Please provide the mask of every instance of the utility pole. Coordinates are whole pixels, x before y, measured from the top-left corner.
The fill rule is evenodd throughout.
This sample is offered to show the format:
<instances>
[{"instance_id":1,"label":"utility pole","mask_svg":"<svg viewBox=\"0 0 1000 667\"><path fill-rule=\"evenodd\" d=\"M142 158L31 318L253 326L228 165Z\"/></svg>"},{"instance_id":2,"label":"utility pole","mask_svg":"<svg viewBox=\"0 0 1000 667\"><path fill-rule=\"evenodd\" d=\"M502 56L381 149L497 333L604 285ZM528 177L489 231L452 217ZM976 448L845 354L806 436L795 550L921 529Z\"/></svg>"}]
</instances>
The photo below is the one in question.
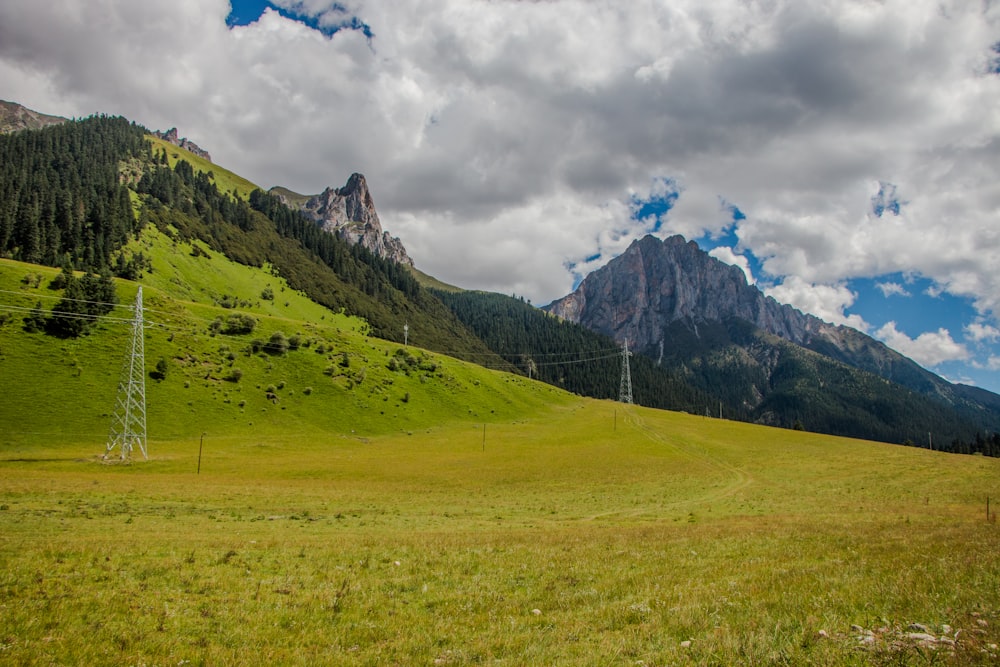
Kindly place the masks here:
<instances>
[{"instance_id":1,"label":"utility pole","mask_svg":"<svg viewBox=\"0 0 1000 667\"><path fill-rule=\"evenodd\" d=\"M408 323L404 323L403 331L404 333L404 346L408 346Z\"/></svg>"},{"instance_id":2,"label":"utility pole","mask_svg":"<svg viewBox=\"0 0 1000 667\"><path fill-rule=\"evenodd\" d=\"M107 460L113 449L119 447L121 461L129 460L134 446L138 446L144 458L148 459L147 453L144 354L144 333L142 287L139 286L135 301L130 344L125 356L118 387L118 391L105 453L102 459Z\"/></svg>"},{"instance_id":3,"label":"utility pole","mask_svg":"<svg viewBox=\"0 0 1000 667\"><path fill-rule=\"evenodd\" d=\"M633 404L632 386L629 359L630 354L626 339L623 344L622 353L622 367L620 384L619 401L624 403Z\"/></svg>"}]
</instances>

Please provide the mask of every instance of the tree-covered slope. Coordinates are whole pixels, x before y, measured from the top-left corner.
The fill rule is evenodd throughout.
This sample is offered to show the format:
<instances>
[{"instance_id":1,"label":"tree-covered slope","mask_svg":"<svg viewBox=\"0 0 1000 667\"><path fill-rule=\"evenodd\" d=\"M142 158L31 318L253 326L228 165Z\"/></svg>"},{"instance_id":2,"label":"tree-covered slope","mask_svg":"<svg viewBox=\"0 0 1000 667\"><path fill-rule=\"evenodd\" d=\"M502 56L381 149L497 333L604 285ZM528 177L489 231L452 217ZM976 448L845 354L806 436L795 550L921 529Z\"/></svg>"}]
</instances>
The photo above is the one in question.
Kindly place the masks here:
<instances>
[{"instance_id":1,"label":"tree-covered slope","mask_svg":"<svg viewBox=\"0 0 1000 667\"><path fill-rule=\"evenodd\" d=\"M622 353L620 347L610 338L548 314L515 297L476 291L442 291L434 292L463 322L495 352L523 373L578 394L599 398L619 398L622 378ZM715 413L716 400L707 393L693 388L681 377L656 366L652 360L637 355L629 357L633 400L644 406L701 413L708 407Z\"/></svg>"},{"instance_id":2,"label":"tree-covered slope","mask_svg":"<svg viewBox=\"0 0 1000 667\"><path fill-rule=\"evenodd\" d=\"M0 136L0 254L23 261L56 266L66 264L78 269L99 269L109 265L115 252L137 229L126 182L149 155L143 129L120 118L93 117L83 121L66 123L37 130L28 130Z\"/></svg>"},{"instance_id":3,"label":"tree-covered slope","mask_svg":"<svg viewBox=\"0 0 1000 667\"><path fill-rule=\"evenodd\" d=\"M984 424L953 405L761 331L745 320L730 318L721 322L677 320L665 328L664 335L669 345L639 351L649 356L657 356L664 367L673 369L691 384L729 403L741 405L741 414L751 421L789 428L802 428L810 431L898 443L906 443L965 453L971 452L978 435L991 432Z\"/></svg>"}]
</instances>

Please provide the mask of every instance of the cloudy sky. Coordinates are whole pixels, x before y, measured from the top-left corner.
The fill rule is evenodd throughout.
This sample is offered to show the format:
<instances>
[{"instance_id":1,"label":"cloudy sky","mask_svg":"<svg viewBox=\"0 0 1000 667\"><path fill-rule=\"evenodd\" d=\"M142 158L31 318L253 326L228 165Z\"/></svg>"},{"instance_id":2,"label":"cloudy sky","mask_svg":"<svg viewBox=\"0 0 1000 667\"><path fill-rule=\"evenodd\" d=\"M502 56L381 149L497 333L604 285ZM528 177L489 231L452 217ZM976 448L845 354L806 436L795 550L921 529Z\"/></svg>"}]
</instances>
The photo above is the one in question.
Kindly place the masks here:
<instances>
[{"instance_id":1,"label":"cloudy sky","mask_svg":"<svg viewBox=\"0 0 1000 667\"><path fill-rule=\"evenodd\" d=\"M307 194L343 184L354 171L365 173L385 229L401 237L419 268L453 284L522 295L539 305L559 297L642 235L683 234L725 261L742 266L757 285L780 300L832 321L858 327L948 378L1000 391L1000 3L995 0L456 0L233 0L6 0L0 4L0 96L46 113L80 117L96 112L123 115L152 129L173 128L210 151L215 161L266 187L282 185Z\"/></svg>"}]
</instances>

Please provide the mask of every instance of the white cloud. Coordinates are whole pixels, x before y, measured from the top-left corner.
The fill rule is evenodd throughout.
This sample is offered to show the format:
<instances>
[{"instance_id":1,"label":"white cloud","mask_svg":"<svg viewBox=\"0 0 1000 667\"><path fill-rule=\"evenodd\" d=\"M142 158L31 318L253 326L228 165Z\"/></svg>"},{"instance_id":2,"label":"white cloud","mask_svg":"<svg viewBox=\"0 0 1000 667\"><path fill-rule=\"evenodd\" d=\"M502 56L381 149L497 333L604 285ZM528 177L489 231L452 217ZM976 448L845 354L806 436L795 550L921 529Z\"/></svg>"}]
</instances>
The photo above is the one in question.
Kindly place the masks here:
<instances>
[{"instance_id":1,"label":"white cloud","mask_svg":"<svg viewBox=\"0 0 1000 667\"><path fill-rule=\"evenodd\" d=\"M879 282L875 285L882 293L884 297L897 296L907 297L911 296L910 292L906 290L904 286L898 283L892 282Z\"/></svg>"},{"instance_id":2,"label":"white cloud","mask_svg":"<svg viewBox=\"0 0 1000 667\"><path fill-rule=\"evenodd\" d=\"M965 327L965 334L975 342L995 342L1000 340L1000 331L997 327L979 322L974 322Z\"/></svg>"},{"instance_id":3,"label":"white cloud","mask_svg":"<svg viewBox=\"0 0 1000 667\"><path fill-rule=\"evenodd\" d=\"M744 273L749 284L755 284L756 282L749 264L749 260L743 255L735 253L732 248L725 246L721 246L709 251L709 255L725 263L739 267Z\"/></svg>"},{"instance_id":4,"label":"white cloud","mask_svg":"<svg viewBox=\"0 0 1000 667\"><path fill-rule=\"evenodd\" d=\"M970 297L991 322L1000 310L1000 232L995 225L1000 196L1000 79L987 68L1000 32L1000 7L961 0L820 1L659 0L553 0L548 2L411 0L389 3L366 0L280 0L331 25L356 15L375 35L345 29L330 38L270 11L250 26L226 28L227 0L10 0L0 4L0 86L7 97L43 112L80 116L96 112L123 114L154 129L175 126L225 165L266 187L280 184L305 193L344 183L352 171L365 172L385 227L404 241L422 268L449 282L523 294L539 304L563 295L577 272L609 258L648 229L627 217L631 193L647 194L657 179L673 178L682 193L657 233L716 234L733 223L719 197L747 215L735 225L741 248L754 254L793 304L832 321L858 322L844 315L848 279L900 272L924 276L952 294ZM900 215L872 214L880 184L892 184Z\"/></svg>"},{"instance_id":5,"label":"white cloud","mask_svg":"<svg viewBox=\"0 0 1000 667\"><path fill-rule=\"evenodd\" d=\"M780 284L764 288L765 293L780 302L791 305L804 312L810 313L830 323L849 326L866 332L870 326L857 314L847 315L844 311L854 303L856 295L843 284L828 285L808 283L797 277L792 276L787 278Z\"/></svg>"},{"instance_id":6,"label":"white cloud","mask_svg":"<svg viewBox=\"0 0 1000 667\"><path fill-rule=\"evenodd\" d=\"M967 349L962 345L953 340L948 330L943 328L936 331L923 332L914 339L897 330L895 321L890 321L874 333L875 337L883 341L890 347L926 367L933 367L945 361L963 361L968 359L970 355Z\"/></svg>"}]
</instances>

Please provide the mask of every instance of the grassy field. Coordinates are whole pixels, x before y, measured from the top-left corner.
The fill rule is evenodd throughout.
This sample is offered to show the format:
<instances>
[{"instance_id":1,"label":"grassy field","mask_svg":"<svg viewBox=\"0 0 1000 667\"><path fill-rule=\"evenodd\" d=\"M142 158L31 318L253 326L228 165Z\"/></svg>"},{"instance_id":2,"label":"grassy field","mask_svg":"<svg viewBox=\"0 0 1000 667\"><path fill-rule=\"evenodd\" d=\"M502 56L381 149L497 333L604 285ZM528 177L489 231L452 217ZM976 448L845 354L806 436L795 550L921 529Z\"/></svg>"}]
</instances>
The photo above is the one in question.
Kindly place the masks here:
<instances>
[{"instance_id":1,"label":"grassy field","mask_svg":"<svg viewBox=\"0 0 1000 667\"><path fill-rule=\"evenodd\" d=\"M828 437L583 399L538 383L368 337L363 322L318 307L265 271L250 270L147 229L140 243L155 265L144 281L147 366L164 359L167 377L147 380L150 459L126 465L101 463L128 325L108 319L79 340L24 333L19 308L54 304L50 269L0 260L0 374L7 394L0 403L0 664L673 665L996 664L1000 657L1000 531L986 516L987 497L1000 499L1000 461ZM212 323L238 313L255 318L253 333L228 335ZM299 347L271 355L253 347L279 330ZM120 301L130 303L137 285L121 282Z\"/></svg>"},{"instance_id":2,"label":"grassy field","mask_svg":"<svg viewBox=\"0 0 1000 667\"><path fill-rule=\"evenodd\" d=\"M850 441L579 399L502 424L456 423L409 434L361 437L344 434L206 438L199 464L199 441L156 442L151 460L127 466L100 464L92 447L36 447L0 458L0 662L14 664L996 664L1000 614L997 526L985 519L985 495L997 492L997 461ZM924 645L909 636L911 623L922 623L940 642Z\"/></svg>"}]
</instances>

